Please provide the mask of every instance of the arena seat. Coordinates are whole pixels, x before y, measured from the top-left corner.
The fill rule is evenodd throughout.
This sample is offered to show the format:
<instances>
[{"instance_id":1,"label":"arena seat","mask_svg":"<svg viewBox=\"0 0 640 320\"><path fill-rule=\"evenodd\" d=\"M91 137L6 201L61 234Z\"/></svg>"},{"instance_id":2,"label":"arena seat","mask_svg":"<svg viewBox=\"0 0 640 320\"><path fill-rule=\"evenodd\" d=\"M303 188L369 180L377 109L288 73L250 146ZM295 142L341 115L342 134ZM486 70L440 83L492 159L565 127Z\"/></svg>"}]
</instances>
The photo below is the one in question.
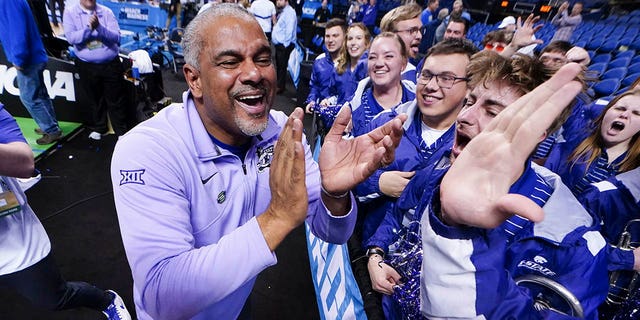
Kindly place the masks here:
<instances>
[{"instance_id":1,"label":"arena seat","mask_svg":"<svg viewBox=\"0 0 640 320\"><path fill-rule=\"evenodd\" d=\"M626 76L627 72L626 68L624 67L621 67L617 68L609 69L602 75L601 79L616 79L620 81Z\"/></svg>"},{"instance_id":2,"label":"arena seat","mask_svg":"<svg viewBox=\"0 0 640 320\"><path fill-rule=\"evenodd\" d=\"M632 58L634 57L636 53L635 50L628 50L624 51L620 51L615 54L615 58L620 58L627 57Z\"/></svg>"},{"instance_id":3,"label":"arena seat","mask_svg":"<svg viewBox=\"0 0 640 320\"><path fill-rule=\"evenodd\" d=\"M596 73L599 78L603 73L604 73L607 68L607 63L595 63L590 65L589 65L587 69Z\"/></svg>"},{"instance_id":4,"label":"arena seat","mask_svg":"<svg viewBox=\"0 0 640 320\"><path fill-rule=\"evenodd\" d=\"M640 62L638 62L633 64L627 67L627 73L636 73L640 72Z\"/></svg>"},{"instance_id":5,"label":"arena seat","mask_svg":"<svg viewBox=\"0 0 640 320\"><path fill-rule=\"evenodd\" d=\"M610 53L603 53L599 54L595 54L597 55L591 57L591 62L592 64L599 63L606 63L608 64L612 59L612 57ZM591 51L588 52L591 54Z\"/></svg>"},{"instance_id":6,"label":"arena seat","mask_svg":"<svg viewBox=\"0 0 640 320\"><path fill-rule=\"evenodd\" d=\"M597 98L608 96L612 95L619 89L620 85L619 79L604 79L594 84L592 87Z\"/></svg>"},{"instance_id":7,"label":"arena seat","mask_svg":"<svg viewBox=\"0 0 640 320\"><path fill-rule=\"evenodd\" d=\"M625 67L629 65L631 60L631 58L627 57L623 57L621 58L617 58L613 60L608 63L608 69L618 68L621 67Z\"/></svg>"},{"instance_id":8,"label":"arena seat","mask_svg":"<svg viewBox=\"0 0 640 320\"><path fill-rule=\"evenodd\" d=\"M625 78L621 81L621 86L626 87L630 86L631 84L639 78L640 78L640 72L636 72L638 73L628 74L627 74Z\"/></svg>"},{"instance_id":9,"label":"arena seat","mask_svg":"<svg viewBox=\"0 0 640 320\"><path fill-rule=\"evenodd\" d=\"M590 50L597 50L601 47L604 42L604 37L599 37L591 39L589 42L586 43L585 48L585 49Z\"/></svg>"},{"instance_id":10,"label":"arena seat","mask_svg":"<svg viewBox=\"0 0 640 320\"><path fill-rule=\"evenodd\" d=\"M618 89L613 95L614 97L619 95L629 90L629 89L628 85L627 87L624 87L620 86L622 87Z\"/></svg>"},{"instance_id":11,"label":"arena seat","mask_svg":"<svg viewBox=\"0 0 640 320\"><path fill-rule=\"evenodd\" d=\"M611 39L603 42L603 44L597 49L601 52L611 52L615 50L619 47L619 40L617 39Z\"/></svg>"}]
</instances>

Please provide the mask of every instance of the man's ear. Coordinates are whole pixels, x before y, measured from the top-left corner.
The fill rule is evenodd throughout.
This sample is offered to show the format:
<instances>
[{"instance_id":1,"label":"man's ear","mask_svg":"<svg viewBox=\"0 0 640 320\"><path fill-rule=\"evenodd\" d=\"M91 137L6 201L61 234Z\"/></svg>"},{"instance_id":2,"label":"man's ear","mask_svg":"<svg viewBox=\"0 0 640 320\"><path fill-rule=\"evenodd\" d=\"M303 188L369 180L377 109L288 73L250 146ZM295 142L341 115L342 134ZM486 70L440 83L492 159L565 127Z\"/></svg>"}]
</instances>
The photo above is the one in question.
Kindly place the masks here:
<instances>
[{"instance_id":1,"label":"man's ear","mask_svg":"<svg viewBox=\"0 0 640 320\"><path fill-rule=\"evenodd\" d=\"M194 98L201 98L203 92L201 83L200 72L193 66L189 64L185 64L183 67L183 71L185 79Z\"/></svg>"}]
</instances>

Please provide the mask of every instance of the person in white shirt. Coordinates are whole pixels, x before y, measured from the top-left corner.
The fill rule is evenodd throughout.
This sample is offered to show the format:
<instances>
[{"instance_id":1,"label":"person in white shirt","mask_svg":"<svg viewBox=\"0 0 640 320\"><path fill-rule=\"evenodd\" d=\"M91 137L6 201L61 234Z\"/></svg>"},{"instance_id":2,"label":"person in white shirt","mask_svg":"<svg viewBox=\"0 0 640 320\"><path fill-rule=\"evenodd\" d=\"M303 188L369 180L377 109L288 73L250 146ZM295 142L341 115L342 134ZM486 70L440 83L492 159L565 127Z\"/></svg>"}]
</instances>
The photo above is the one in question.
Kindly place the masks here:
<instances>
[{"instance_id":1,"label":"person in white shirt","mask_svg":"<svg viewBox=\"0 0 640 320\"><path fill-rule=\"evenodd\" d=\"M272 1L266 0L256 0L250 5L249 11L253 14L269 40L271 42L271 34L272 26L276 21L276 10L275 6Z\"/></svg>"}]
</instances>

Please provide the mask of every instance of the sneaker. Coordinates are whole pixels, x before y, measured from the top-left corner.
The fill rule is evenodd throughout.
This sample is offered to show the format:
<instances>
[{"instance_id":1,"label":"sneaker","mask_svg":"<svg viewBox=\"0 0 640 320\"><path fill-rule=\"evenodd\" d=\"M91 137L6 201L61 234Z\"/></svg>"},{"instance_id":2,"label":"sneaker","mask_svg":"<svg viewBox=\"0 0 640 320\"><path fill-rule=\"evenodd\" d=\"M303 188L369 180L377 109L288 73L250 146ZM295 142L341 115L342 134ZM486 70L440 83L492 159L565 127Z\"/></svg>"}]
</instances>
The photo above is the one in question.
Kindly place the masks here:
<instances>
[{"instance_id":1,"label":"sneaker","mask_svg":"<svg viewBox=\"0 0 640 320\"><path fill-rule=\"evenodd\" d=\"M40 135L44 135L45 133L42 129L38 128L35 128L34 131L35 133Z\"/></svg>"},{"instance_id":2,"label":"sneaker","mask_svg":"<svg viewBox=\"0 0 640 320\"><path fill-rule=\"evenodd\" d=\"M49 134L45 133L42 137L36 140L37 145L45 145L50 144L61 139L62 137L62 130L58 132L53 134Z\"/></svg>"},{"instance_id":3,"label":"sneaker","mask_svg":"<svg viewBox=\"0 0 640 320\"><path fill-rule=\"evenodd\" d=\"M113 297L113 299L107 308L101 312L110 320L131 320L132 318L120 296L113 290L107 290Z\"/></svg>"},{"instance_id":4,"label":"sneaker","mask_svg":"<svg viewBox=\"0 0 640 320\"><path fill-rule=\"evenodd\" d=\"M93 131L88 135L89 139L97 140L101 140L101 134L98 132Z\"/></svg>"}]
</instances>

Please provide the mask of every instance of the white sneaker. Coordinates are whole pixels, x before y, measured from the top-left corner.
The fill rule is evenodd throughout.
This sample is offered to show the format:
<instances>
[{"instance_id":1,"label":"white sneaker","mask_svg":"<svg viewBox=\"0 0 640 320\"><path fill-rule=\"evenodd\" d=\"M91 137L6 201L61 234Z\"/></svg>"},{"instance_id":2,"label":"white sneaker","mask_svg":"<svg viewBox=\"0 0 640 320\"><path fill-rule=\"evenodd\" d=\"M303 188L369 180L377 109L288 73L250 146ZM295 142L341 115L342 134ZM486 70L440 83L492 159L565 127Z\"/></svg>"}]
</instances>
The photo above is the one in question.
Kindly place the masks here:
<instances>
[{"instance_id":1,"label":"white sneaker","mask_svg":"<svg viewBox=\"0 0 640 320\"><path fill-rule=\"evenodd\" d=\"M95 140L101 140L101 134L97 132L93 131L89 134L89 138Z\"/></svg>"},{"instance_id":2,"label":"white sneaker","mask_svg":"<svg viewBox=\"0 0 640 320\"><path fill-rule=\"evenodd\" d=\"M42 176L39 172L38 175L33 177L27 178L17 178L17 180L23 192L26 191L34 185L41 180Z\"/></svg>"},{"instance_id":3,"label":"white sneaker","mask_svg":"<svg viewBox=\"0 0 640 320\"><path fill-rule=\"evenodd\" d=\"M132 318L120 296L113 290L106 290L114 297L111 303L106 309L102 311L105 316L110 320L131 320Z\"/></svg>"}]
</instances>

